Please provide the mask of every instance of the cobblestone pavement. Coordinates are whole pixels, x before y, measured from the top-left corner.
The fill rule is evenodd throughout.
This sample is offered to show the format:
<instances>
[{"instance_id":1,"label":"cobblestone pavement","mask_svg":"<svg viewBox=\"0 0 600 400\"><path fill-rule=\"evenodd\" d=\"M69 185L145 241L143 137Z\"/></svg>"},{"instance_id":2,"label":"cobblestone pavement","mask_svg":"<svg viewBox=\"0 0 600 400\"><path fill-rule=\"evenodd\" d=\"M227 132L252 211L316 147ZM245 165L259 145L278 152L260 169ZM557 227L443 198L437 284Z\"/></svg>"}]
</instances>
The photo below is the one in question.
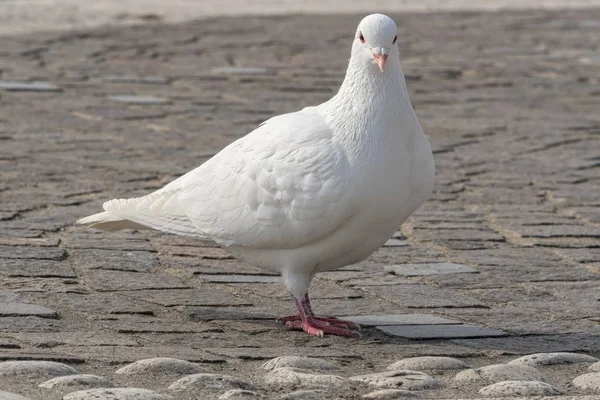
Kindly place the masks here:
<instances>
[{"instance_id":1,"label":"cobblestone pavement","mask_svg":"<svg viewBox=\"0 0 600 400\"><path fill-rule=\"evenodd\" d=\"M273 318L292 311L292 303L275 277L236 261L210 243L156 233L122 232L111 235L73 226L75 219L97 211L104 199L147 193L194 167L268 117L329 99L341 82L358 16L297 16L272 18L216 19L174 26L161 25L0 39L0 361L0 389L34 399L51 400L81 389L110 386L145 389L98 389L66 395L64 399L233 399L254 397L300 399L368 398L391 399L415 395L431 399L540 395L574 399L600 399L600 318L599 77L598 34L600 11L396 15L404 67L414 105L435 152L437 176L435 193L390 242L365 262L319 275L313 285L314 306L319 313L351 316L363 325L363 341L330 336L322 339L284 330ZM307 355L316 359L285 358L263 363L279 356ZM20 398L0 392L0 400ZM142 358L149 361L121 368Z\"/></svg>"}]
</instances>

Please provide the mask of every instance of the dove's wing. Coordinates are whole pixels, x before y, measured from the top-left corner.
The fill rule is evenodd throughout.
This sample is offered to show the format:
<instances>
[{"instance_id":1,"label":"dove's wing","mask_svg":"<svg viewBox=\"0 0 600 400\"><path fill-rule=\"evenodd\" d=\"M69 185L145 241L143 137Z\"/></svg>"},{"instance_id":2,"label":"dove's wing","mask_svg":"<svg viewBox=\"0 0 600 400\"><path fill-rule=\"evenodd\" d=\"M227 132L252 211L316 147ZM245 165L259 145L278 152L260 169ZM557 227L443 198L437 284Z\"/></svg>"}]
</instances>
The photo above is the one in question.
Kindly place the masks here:
<instances>
[{"instance_id":1,"label":"dove's wing","mask_svg":"<svg viewBox=\"0 0 600 400\"><path fill-rule=\"evenodd\" d=\"M332 136L331 132L320 115L305 111L272 118L245 137L231 144L206 163L169 184L162 189L143 198L126 200L113 200L105 205L106 210L123 218L160 230L181 234L209 237L221 244L257 248L294 248L318 241L343 225L354 213L348 196L344 196L348 187L348 163L344 153Z\"/></svg>"}]
</instances>

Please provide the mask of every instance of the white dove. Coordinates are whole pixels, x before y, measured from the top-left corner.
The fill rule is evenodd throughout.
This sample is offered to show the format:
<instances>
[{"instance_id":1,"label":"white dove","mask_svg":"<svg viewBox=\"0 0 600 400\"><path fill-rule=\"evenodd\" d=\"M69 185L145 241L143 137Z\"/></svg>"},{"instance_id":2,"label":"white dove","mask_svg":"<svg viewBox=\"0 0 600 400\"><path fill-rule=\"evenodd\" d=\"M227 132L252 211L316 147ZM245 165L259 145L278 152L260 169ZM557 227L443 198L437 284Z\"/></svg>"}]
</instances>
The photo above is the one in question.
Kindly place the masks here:
<instances>
[{"instance_id":1,"label":"white dove","mask_svg":"<svg viewBox=\"0 0 600 400\"><path fill-rule=\"evenodd\" d=\"M434 162L430 146L420 126L410 101L399 59L396 23L382 13L366 16L360 23L353 41L348 68L339 92L323 104L269 119L246 136L232 143L202 165L147 196L127 199L114 199L103 204L104 211L81 219L77 223L108 231L127 229L150 229L214 240L235 257L255 266L280 273L284 284L296 303L300 315L279 319L290 329L303 330L309 334L322 337L325 333L359 338L358 325L332 317L316 317L311 308L308 295L309 284L317 272L332 270L366 259L389 239L400 226L430 195L434 181Z\"/></svg>"}]
</instances>

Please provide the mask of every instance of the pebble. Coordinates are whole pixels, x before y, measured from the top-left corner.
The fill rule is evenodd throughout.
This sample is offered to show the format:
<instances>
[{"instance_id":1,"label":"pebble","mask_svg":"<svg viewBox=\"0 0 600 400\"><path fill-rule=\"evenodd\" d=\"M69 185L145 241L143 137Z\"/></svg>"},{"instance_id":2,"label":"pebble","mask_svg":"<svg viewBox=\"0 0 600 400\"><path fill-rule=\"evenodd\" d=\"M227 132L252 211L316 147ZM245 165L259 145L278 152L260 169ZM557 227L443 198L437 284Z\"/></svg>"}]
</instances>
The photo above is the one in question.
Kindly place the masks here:
<instances>
[{"instance_id":1,"label":"pebble","mask_svg":"<svg viewBox=\"0 0 600 400\"><path fill-rule=\"evenodd\" d=\"M18 394L8 392L0 390L0 400L30 400L29 398L22 396Z\"/></svg>"},{"instance_id":2,"label":"pebble","mask_svg":"<svg viewBox=\"0 0 600 400\"><path fill-rule=\"evenodd\" d=\"M283 395L279 398L282 400L321 400L327 397L327 393L323 391L319 390L299 390Z\"/></svg>"},{"instance_id":3,"label":"pebble","mask_svg":"<svg viewBox=\"0 0 600 400\"><path fill-rule=\"evenodd\" d=\"M99 389L92 389L73 392L64 396L62 400L173 400L173 397L155 392L147 389L135 388L103 388Z\"/></svg>"},{"instance_id":4,"label":"pebble","mask_svg":"<svg viewBox=\"0 0 600 400\"><path fill-rule=\"evenodd\" d=\"M467 381L471 382L484 381L490 383L495 383L503 381L538 381L542 380L542 374L536 369L532 367L523 365L494 364L474 369L469 369L459 372L455 377L455 381Z\"/></svg>"},{"instance_id":5,"label":"pebble","mask_svg":"<svg viewBox=\"0 0 600 400\"><path fill-rule=\"evenodd\" d=\"M596 392L600 392L600 372L593 372L589 373L576 377L573 381L573 385L578 388L582 390L590 390Z\"/></svg>"},{"instance_id":6,"label":"pebble","mask_svg":"<svg viewBox=\"0 0 600 400\"><path fill-rule=\"evenodd\" d=\"M7 361L0 363L0 376L4 377L11 376L26 375L31 378L54 377L67 375L80 374L77 370L67 365L60 363L48 361Z\"/></svg>"},{"instance_id":7,"label":"pebble","mask_svg":"<svg viewBox=\"0 0 600 400\"><path fill-rule=\"evenodd\" d=\"M439 386L439 382L423 372L406 370L396 370L387 372L364 375L356 376L349 378L352 381L357 381L367 383L372 386L381 388L396 389L400 388L408 390L419 390L433 388Z\"/></svg>"},{"instance_id":8,"label":"pebble","mask_svg":"<svg viewBox=\"0 0 600 400\"><path fill-rule=\"evenodd\" d=\"M419 397L416 393L410 391L397 389L382 389L384 390L379 390L365 394L363 398L369 399L388 400L402 399Z\"/></svg>"},{"instance_id":9,"label":"pebble","mask_svg":"<svg viewBox=\"0 0 600 400\"><path fill-rule=\"evenodd\" d=\"M130 375L142 375L152 373L179 375L187 375L206 372L208 372L199 365L191 362L179 359L164 357L159 357L157 358L153 358L140 360L121 368L116 371L117 374Z\"/></svg>"},{"instance_id":10,"label":"pebble","mask_svg":"<svg viewBox=\"0 0 600 400\"><path fill-rule=\"evenodd\" d=\"M534 367L538 366L547 365L570 364L581 363L592 363L598 361L598 358L583 354L564 352L558 352L554 353L539 353L527 355L508 362L509 365L525 365Z\"/></svg>"},{"instance_id":11,"label":"pebble","mask_svg":"<svg viewBox=\"0 0 600 400\"><path fill-rule=\"evenodd\" d=\"M486 396L552 396L561 394L562 393L553 386L543 382L537 381L501 381L482 388L479 393Z\"/></svg>"},{"instance_id":12,"label":"pebble","mask_svg":"<svg viewBox=\"0 0 600 400\"><path fill-rule=\"evenodd\" d=\"M99 376L87 374L78 374L76 375L72 375L57 377L41 383L38 386L42 388L71 388L75 387L86 388L110 388L115 386L105 378Z\"/></svg>"},{"instance_id":13,"label":"pebble","mask_svg":"<svg viewBox=\"0 0 600 400\"><path fill-rule=\"evenodd\" d=\"M308 389L330 388L348 386L348 380L337 375L315 374L310 371L298 368L288 367L283 367L272 370L265 376L265 382L271 386L280 386L285 388L296 387Z\"/></svg>"},{"instance_id":14,"label":"pebble","mask_svg":"<svg viewBox=\"0 0 600 400\"><path fill-rule=\"evenodd\" d=\"M257 398L262 397L260 394L254 391L239 389L228 390L217 399L222 400L244 399L249 398Z\"/></svg>"},{"instance_id":15,"label":"pebble","mask_svg":"<svg viewBox=\"0 0 600 400\"><path fill-rule=\"evenodd\" d=\"M271 371L278 368L287 367L299 368L311 371L320 371L339 370L338 366L328 361L322 359L302 356L281 356L268 361L262 365L262 368L268 371Z\"/></svg>"},{"instance_id":16,"label":"pebble","mask_svg":"<svg viewBox=\"0 0 600 400\"><path fill-rule=\"evenodd\" d=\"M600 362L597 362L589 366L589 370L593 371L600 372Z\"/></svg>"},{"instance_id":17,"label":"pebble","mask_svg":"<svg viewBox=\"0 0 600 400\"><path fill-rule=\"evenodd\" d=\"M229 390L233 389L254 390L253 385L247 382L229 375L204 373L195 374L186 376L176 381L169 386L169 390L178 391L186 391L202 389L215 390Z\"/></svg>"},{"instance_id":18,"label":"pebble","mask_svg":"<svg viewBox=\"0 0 600 400\"><path fill-rule=\"evenodd\" d=\"M387 367L388 370L410 370L414 371L433 370L455 370L471 368L469 365L458 359L450 357L432 356L423 356L421 357L405 358L394 363Z\"/></svg>"}]
</instances>

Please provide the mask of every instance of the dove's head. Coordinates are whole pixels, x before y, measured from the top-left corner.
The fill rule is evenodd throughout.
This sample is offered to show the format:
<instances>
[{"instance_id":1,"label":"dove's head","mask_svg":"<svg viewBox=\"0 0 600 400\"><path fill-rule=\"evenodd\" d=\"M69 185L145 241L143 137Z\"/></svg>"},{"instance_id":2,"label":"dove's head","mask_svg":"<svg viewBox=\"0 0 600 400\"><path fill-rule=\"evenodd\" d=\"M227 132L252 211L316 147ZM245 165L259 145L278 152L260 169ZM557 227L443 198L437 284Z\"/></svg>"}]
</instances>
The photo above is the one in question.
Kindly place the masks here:
<instances>
[{"instance_id":1,"label":"dove's head","mask_svg":"<svg viewBox=\"0 0 600 400\"><path fill-rule=\"evenodd\" d=\"M357 57L359 62L366 64L374 68L379 68L382 74L390 62L399 62L399 51L397 43L397 27L395 22L388 16L381 14L372 14L365 17L358 26L352 50L352 58Z\"/></svg>"}]
</instances>

